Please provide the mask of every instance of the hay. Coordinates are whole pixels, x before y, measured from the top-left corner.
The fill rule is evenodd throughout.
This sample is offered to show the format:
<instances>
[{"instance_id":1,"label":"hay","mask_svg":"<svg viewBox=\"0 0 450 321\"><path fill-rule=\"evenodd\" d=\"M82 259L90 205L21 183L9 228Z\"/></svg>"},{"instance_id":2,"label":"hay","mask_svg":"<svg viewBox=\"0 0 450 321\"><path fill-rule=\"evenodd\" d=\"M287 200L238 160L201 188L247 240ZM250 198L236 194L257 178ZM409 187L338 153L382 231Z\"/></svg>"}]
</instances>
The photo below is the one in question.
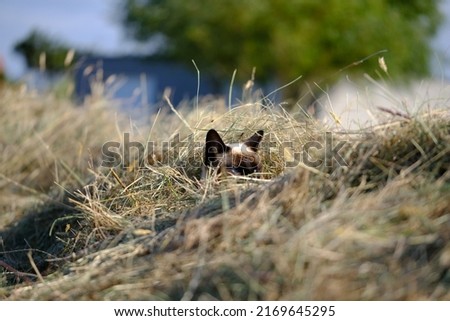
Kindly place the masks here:
<instances>
[{"instance_id":1,"label":"hay","mask_svg":"<svg viewBox=\"0 0 450 321\"><path fill-rule=\"evenodd\" d=\"M40 258L48 264L40 273L44 283L37 279L31 267L18 264L22 258L7 261L30 275L27 280L3 265L4 283L0 295L8 300L177 300L181 299L260 300L386 300L449 299L448 245L450 232L449 164L450 116L444 111L395 120L380 127L349 133L331 133L331 142L326 130L312 120L298 120L274 106L262 106L260 102L249 103L228 111L220 101L205 101L197 109L181 108L177 114L160 113L150 128L130 130L133 141L139 141L145 146L150 141L162 148L148 155L135 155L128 167L95 168L95 178L84 187L66 197L68 207L39 225L35 237L45 234L53 224L57 237L44 244L36 243L35 249L53 256ZM266 134L261 145L264 174L260 177L200 180L201 147L208 128L216 128L227 141L236 141L262 128ZM326 144L331 143L335 147L341 142L342 165L337 159L328 160ZM307 156L318 163L316 167L297 157L306 156L301 150L311 142L317 142ZM1 234L4 242L19 230L11 229ZM5 250L0 257L5 262L9 252ZM8 242L8 251L13 250L13 244Z\"/></svg>"}]
</instances>

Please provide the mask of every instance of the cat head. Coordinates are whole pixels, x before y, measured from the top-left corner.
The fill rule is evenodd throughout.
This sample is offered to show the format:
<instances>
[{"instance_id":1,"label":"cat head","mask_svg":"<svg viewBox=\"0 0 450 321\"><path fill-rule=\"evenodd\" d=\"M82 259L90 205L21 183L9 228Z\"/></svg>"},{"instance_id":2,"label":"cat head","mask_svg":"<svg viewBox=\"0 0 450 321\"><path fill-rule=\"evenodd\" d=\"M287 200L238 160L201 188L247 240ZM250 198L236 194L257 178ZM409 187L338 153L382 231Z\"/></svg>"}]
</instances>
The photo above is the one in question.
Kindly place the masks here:
<instances>
[{"instance_id":1,"label":"cat head","mask_svg":"<svg viewBox=\"0 0 450 321\"><path fill-rule=\"evenodd\" d=\"M227 174L241 176L260 172L262 167L260 158L258 154L258 148L264 134L263 130L259 130L246 140L240 143L225 144L216 130L210 129L207 134L205 143L204 158L203 162L205 166L216 168L220 174L221 173L226 172Z\"/></svg>"}]
</instances>

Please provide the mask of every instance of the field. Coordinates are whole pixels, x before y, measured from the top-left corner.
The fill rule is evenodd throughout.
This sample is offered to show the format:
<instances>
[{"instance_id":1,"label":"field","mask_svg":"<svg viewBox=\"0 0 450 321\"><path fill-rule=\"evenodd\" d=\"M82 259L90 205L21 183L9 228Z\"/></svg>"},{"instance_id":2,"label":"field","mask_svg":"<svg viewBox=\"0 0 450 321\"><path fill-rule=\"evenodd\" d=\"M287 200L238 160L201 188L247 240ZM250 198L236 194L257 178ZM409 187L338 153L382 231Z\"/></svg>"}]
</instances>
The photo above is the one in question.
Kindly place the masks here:
<instances>
[{"instance_id":1,"label":"field","mask_svg":"<svg viewBox=\"0 0 450 321\"><path fill-rule=\"evenodd\" d=\"M173 112L168 103L166 109L138 124L122 116L116 110L113 102L98 96L77 107L68 99L54 93L36 94L18 86L3 85L0 90L0 298L6 300L359 300L450 300L450 115L448 102L430 110L426 105L414 113L395 113L391 107L377 110L389 120L374 127L350 131L326 128L312 117L289 112L257 96L230 110L223 101L207 98L185 104ZM256 177L200 178L202 150L206 132L211 128L217 129L227 142L238 141L260 129L266 133L260 147L264 173ZM134 148L115 149L117 158L104 158L105 146L124 146L127 139Z\"/></svg>"}]
</instances>

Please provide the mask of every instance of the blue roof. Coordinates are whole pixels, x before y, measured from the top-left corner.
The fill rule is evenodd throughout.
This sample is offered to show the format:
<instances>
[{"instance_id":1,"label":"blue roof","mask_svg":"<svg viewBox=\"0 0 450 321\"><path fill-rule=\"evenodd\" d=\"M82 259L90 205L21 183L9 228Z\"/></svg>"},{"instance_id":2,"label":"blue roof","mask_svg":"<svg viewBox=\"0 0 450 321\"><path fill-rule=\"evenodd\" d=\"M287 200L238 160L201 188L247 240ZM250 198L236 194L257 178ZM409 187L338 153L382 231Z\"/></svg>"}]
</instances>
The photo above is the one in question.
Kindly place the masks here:
<instances>
[{"instance_id":1,"label":"blue roof","mask_svg":"<svg viewBox=\"0 0 450 321\"><path fill-rule=\"evenodd\" d=\"M121 84L112 94L113 98L123 99L127 99L131 97L136 90L142 86L141 80L142 75L145 75L146 81L146 90L148 99L147 104L153 104L158 103L162 98L163 93L166 88L171 88L171 101L174 105L178 105L182 100L195 98L197 94L198 79L195 67L190 68L182 64L164 60L159 60L152 58L132 57L134 56L116 57L87 56L80 59L75 70L75 92L79 100L91 94L91 82L99 71L103 72L102 81L106 81L111 76L115 76L121 79ZM215 87L212 78L206 75L200 74L199 95L217 94L220 88Z\"/></svg>"}]
</instances>

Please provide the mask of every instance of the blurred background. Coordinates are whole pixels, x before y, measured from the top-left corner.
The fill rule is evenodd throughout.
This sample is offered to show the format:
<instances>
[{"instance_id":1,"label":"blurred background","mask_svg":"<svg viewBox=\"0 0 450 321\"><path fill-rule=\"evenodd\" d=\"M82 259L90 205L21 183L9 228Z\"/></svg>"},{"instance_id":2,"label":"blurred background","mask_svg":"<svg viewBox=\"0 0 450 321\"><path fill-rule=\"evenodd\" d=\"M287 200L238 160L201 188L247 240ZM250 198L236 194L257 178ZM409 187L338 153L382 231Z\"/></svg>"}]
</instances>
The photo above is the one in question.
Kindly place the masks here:
<instances>
[{"instance_id":1,"label":"blurred background","mask_svg":"<svg viewBox=\"0 0 450 321\"><path fill-rule=\"evenodd\" d=\"M365 74L399 83L406 83L412 79L437 78L446 81L450 80L450 0L409 1L393 0L327 0L323 1L303 0L280 1L272 0L187 1L177 0L46 0L42 1L22 0L6 1L0 2L0 66L6 79L13 82L21 80L36 90L47 90L63 79L74 84L72 95L78 102L93 94L95 80L109 84L109 95L131 106L152 106L158 103L168 87L174 105L200 94L228 95L233 87L234 101L243 97L242 88L252 79L266 94L298 78L295 83L279 91L274 99L292 99L307 107L323 92L345 77L361 77ZM198 90L198 73L200 73L200 86Z\"/></svg>"}]
</instances>

